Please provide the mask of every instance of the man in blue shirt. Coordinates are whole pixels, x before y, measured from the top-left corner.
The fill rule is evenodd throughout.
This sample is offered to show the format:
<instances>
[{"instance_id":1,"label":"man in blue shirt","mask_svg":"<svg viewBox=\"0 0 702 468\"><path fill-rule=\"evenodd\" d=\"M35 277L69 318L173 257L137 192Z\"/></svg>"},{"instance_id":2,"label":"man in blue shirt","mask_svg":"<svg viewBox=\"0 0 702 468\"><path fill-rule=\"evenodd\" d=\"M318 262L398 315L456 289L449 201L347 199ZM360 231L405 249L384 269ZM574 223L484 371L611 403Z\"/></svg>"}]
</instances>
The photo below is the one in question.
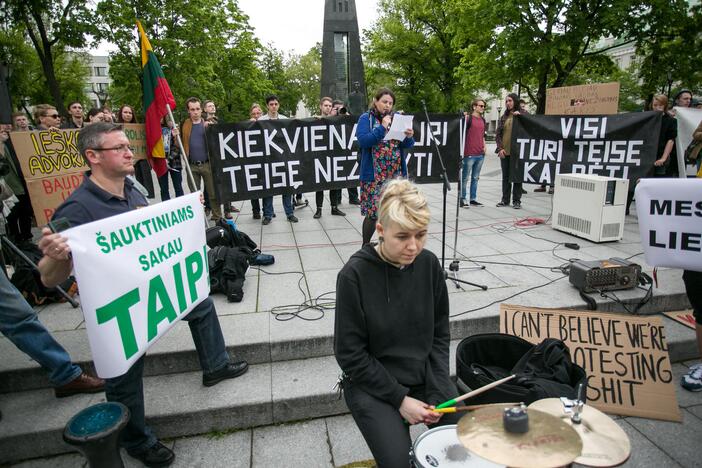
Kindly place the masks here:
<instances>
[{"instance_id":1,"label":"man in blue shirt","mask_svg":"<svg viewBox=\"0 0 702 468\"><path fill-rule=\"evenodd\" d=\"M191 184L189 179L188 182L190 190L192 192L200 190L201 184L201 180L204 184L205 192L207 194L212 212L212 221L217 222L221 217L221 213L220 204L217 200L214 182L209 159L205 134L205 129L210 123L202 118L202 109L200 99L191 96L186 102L189 118L184 121L182 125L183 145L189 162L195 185L195 188Z\"/></svg>"},{"instance_id":2,"label":"man in blue shirt","mask_svg":"<svg viewBox=\"0 0 702 468\"><path fill-rule=\"evenodd\" d=\"M107 123L95 123L83 128L78 135L78 149L90 168L82 183L55 212L54 219L65 217L74 226L130 211L149 205L144 197L125 176L133 173L133 154L127 138L120 125ZM121 441L129 455L140 460L147 466L169 466L175 458L174 453L160 442L145 423L145 413L143 391L143 379L144 357L142 356L124 375L106 380L105 389L107 400L121 402L130 409L131 417L123 432ZM208 297L194 308L184 319L188 322L203 371L203 385L212 386L225 379L235 378L247 371L249 365L244 361L230 363L221 329L212 300ZM54 286L67 278L73 266L66 238L44 227L39 245L44 255L39 264L42 282L47 286Z\"/></svg>"}]
</instances>

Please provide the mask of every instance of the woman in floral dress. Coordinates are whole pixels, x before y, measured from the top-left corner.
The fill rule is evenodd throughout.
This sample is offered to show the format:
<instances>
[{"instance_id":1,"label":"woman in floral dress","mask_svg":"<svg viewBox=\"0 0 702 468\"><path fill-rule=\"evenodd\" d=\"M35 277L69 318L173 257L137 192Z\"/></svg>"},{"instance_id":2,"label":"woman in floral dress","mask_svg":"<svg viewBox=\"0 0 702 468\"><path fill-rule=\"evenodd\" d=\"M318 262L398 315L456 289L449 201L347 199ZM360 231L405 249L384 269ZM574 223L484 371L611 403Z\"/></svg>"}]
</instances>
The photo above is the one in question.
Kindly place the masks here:
<instances>
[{"instance_id":1,"label":"woman in floral dress","mask_svg":"<svg viewBox=\"0 0 702 468\"><path fill-rule=\"evenodd\" d=\"M365 217L362 230L363 234L363 245L368 244L376 228L377 216L377 207L381 191L386 181L399 176L406 177L408 172L403 151L414 146L413 131L410 127L404 131L405 137L402 141L396 140L384 140L385 135L391 125L393 116L392 110L395 99L394 93L389 88L382 88L376 92L371 109L359 117L356 136L361 150L360 175L361 197L361 214Z\"/></svg>"}]
</instances>

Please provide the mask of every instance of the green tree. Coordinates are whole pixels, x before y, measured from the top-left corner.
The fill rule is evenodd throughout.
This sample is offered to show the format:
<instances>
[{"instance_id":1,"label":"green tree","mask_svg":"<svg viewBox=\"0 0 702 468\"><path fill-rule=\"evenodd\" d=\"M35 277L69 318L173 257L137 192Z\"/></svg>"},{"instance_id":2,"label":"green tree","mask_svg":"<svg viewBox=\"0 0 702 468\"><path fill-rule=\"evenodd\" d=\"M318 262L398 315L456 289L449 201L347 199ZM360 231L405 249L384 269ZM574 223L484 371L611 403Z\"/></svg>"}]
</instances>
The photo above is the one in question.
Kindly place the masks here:
<instances>
[{"instance_id":1,"label":"green tree","mask_svg":"<svg viewBox=\"0 0 702 468\"><path fill-rule=\"evenodd\" d=\"M42 79L46 84L51 100L60 112L66 116L64 83L57 72L57 64L61 61L60 57L69 49L82 49L88 44L87 40L88 34L94 32L93 17L87 2L76 0L67 0L60 2L49 2L41 0L3 0L0 11L6 24L21 28L27 35L32 45L41 66ZM65 63L69 67L77 64L69 59Z\"/></svg>"},{"instance_id":2,"label":"green tree","mask_svg":"<svg viewBox=\"0 0 702 468\"><path fill-rule=\"evenodd\" d=\"M166 2L151 0L101 0L97 8L102 38L116 44L118 51L110 55L110 72L113 82L109 92L114 105L129 103L139 109L142 101L141 62L135 23L137 19L141 20L149 39L179 106L179 117L185 117L184 101L191 96L213 100L217 105L220 119L226 121L239 120L247 117L249 104L269 87L255 63L262 47L253 34L246 15L241 12L235 0L203 0L196 2L173 0Z\"/></svg>"},{"instance_id":3,"label":"green tree","mask_svg":"<svg viewBox=\"0 0 702 468\"><path fill-rule=\"evenodd\" d=\"M452 45L453 35L449 29L450 19L447 8L451 0L381 0L379 7L381 15L370 31L364 47L367 76L367 94L371 97L378 86L389 86L397 94L397 107L412 112L422 110L422 99L432 111L455 111L464 103L466 98L454 73L460 58Z\"/></svg>"},{"instance_id":4,"label":"green tree","mask_svg":"<svg viewBox=\"0 0 702 468\"><path fill-rule=\"evenodd\" d=\"M11 72L9 83L10 95L15 109L22 109L29 114L27 104L54 103L54 99L46 85L42 66L32 46L25 39L23 31L18 28L0 30L0 59L7 63ZM61 49L57 49L53 51L55 75L65 102L78 100L87 108L89 101L85 89L85 84L88 78L90 57L86 53L76 52L67 52Z\"/></svg>"},{"instance_id":5,"label":"green tree","mask_svg":"<svg viewBox=\"0 0 702 468\"><path fill-rule=\"evenodd\" d=\"M699 92L702 87L702 69L699 65L694 52L702 50L702 3L690 8L687 0L652 0L650 9L645 12L645 22L649 26L641 31L633 31L632 37L636 40L638 62L637 69L642 95L649 103L654 93L674 93L677 87L685 87Z\"/></svg>"},{"instance_id":6,"label":"green tree","mask_svg":"<svg viewBox=\"0 0 702 468\"><path fill-rule=\"evenodd\" d=\"M312 115L319 115L319 104L321 88L321 65L322 47L321 43L318 43L303 55L293 55L290 59L290 63L287 72L292 81L298 88L300 92L302 101L305 107Z\"/></svg>"},{"instance_id":7,"label":"green tree","mask_svg":"<svg viewBox=\"0 0 702 468\"><path fill-rule=\"evenodd\" d=\"M296 112L298 102L302 99L303 94L299 84L292 79L290 72L290 66L294 59L285 56L282 52L271 46L267 46L259 58L259 66L265 78L269 84L269 89L266 94L272 93L278 96L280 104L280 113L287 116L293 116ZM265 102L261 102L261 104L265 111Z\"/></svg>"},{"instance_id":8,"label":"green tree","mask_svg":"<svg viewBox=\"0 0 702 468\"><path fill-rule=\"evenodd\" d=\"M609 47L596 46L599 40L608 37L623 38L617 45L634 42L639 46L668 34L666 30L650 24L652 20L667 17L666 24L673 18L680 19L676 14L684 0L554 0L547 2L532 0L453 0L451 4L454 21L452 27L458 44L465 43L469 45L459 47L461 62L459 73L462 83L468 86L483 87L494 91L519 85L536 105L538 113L544 113L546 88L564 86L578 69L596 68L604 64L610 66L608 58L603 55Z\"/></svg>"}]
</instances>

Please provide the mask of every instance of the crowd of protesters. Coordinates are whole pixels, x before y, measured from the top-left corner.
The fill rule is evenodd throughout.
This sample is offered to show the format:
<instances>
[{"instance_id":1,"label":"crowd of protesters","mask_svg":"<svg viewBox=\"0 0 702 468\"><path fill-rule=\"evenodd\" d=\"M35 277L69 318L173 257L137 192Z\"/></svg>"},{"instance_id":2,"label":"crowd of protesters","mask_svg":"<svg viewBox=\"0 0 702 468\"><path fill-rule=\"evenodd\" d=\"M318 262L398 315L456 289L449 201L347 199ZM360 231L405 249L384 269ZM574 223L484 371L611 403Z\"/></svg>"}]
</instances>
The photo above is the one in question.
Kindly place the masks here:
<instances>
[{"instance_id":1,"label":"crowd of protesters","mask_svg":"<svg viewBox=\"0 0 702 468\"><path fill-rule=\"evenodd\" d=\"M81 103L76 101L68 103L66 115L62 117L56 107L46 104L34 105L32 118L22 112L12 113L12 125L0 125L0 181L4 181L0 188L15 194L16 202L4 215L8 237L17 242L32 241L32 212L28 192L17 158L8 142L10 132L55 129L81 129L97 123L137 124L137 109L124 103L115 114L110 106L94 107L86 112ZM207 126L220 123L214 101L191 98L186 101L187 117L179 126L168 117L162 119L161 126L168 171L157 179L161 201L171 198L171 184L176 197L183 195L183 171L186 158L193 174L193 181L188 181L190 191L203 190L206 212L215 222L240 210L227 204L222 211L210 166L205 135ZM357 137L361 151L361 190L348 188L349 204L359 205L363 216L363 244L369 243L376 226L378 197L385 182L397 174L407 175L402 152L414 143L410 130L403 141L383 142L383 136L389 127L395 101L393 91L383 88L375 95L367 112L359 116ZM477 199L479 175L485 157L486 101L476 97L471 104L471 112L465 114L466 129L461 156L463 160L460 206L466 208L483 206ZM656 159L645 177L678 177L678 166L675 162L677 129L675 108L702 108L702 102L694 98L690 90L682 89L670 100L663 94L653 96L650 109L663 114ZM511 129L513 117L527 112L525 104L516 94L508 94L497 130L497 155L500 159L503 174L502 195L497 207L521 208L522 186L510 183ZM60 363L67 372L53 379L59 388L79 377L76 390L102 388L103 382L92 381L71 364L66 354ZM289 118L279 113L280 101L276 94L265 97L265 107L255 102L249 108L250 120L272 120ZM151 168L146 156L134 156L135 179L144 189L148 198L154 199L156 195ZM262 219L262 225L270 224L275 216L272 197L264 197L262 202L258 199L251 199L253 219ZM320 101L319 118L348 114L343 102L324 96ZM702 366L693 366L681 381L684 387L694 391L702 390ZM302 193L281 195L285 214L289 222L296 224L295 207L301 203ZM342 200L342 190L329 190L331 215L346 216L339 206ZM685 272L686 289L702 289L699 272ZM324 201L324 192L316 192L316 208L313 218L321 218ZM693 140L702 141L702 124L695 131ZM376 171L378 163L384 166L384 171ZM695 162L700 169L700 157ZM702 333L698 323L698 338ZM631 196L626 209L628 214Z\"/></svg>"}]
</instances>

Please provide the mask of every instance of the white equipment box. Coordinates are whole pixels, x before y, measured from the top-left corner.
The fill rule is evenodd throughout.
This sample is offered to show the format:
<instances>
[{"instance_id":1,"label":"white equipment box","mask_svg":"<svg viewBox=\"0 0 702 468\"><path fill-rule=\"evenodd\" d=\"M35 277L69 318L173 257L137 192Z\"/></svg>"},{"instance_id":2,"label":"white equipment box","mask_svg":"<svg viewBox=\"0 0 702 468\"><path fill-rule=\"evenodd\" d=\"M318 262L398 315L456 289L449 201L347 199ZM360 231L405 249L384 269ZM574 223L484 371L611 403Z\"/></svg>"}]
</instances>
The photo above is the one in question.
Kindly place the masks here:
<instances>
[{"instance_id":1,"label":"white equipment box","mask_svg":"<svg viewBox=\"0 0 702 468\"><path fill-rule=\"evenodd\" d=\"M552 228L596 242L618 241L622 239L624 226L627 195L629 180L609 177L583 174L557 174L555 181L555 192L553 200Z\"/></svg>"}]
</instances>

